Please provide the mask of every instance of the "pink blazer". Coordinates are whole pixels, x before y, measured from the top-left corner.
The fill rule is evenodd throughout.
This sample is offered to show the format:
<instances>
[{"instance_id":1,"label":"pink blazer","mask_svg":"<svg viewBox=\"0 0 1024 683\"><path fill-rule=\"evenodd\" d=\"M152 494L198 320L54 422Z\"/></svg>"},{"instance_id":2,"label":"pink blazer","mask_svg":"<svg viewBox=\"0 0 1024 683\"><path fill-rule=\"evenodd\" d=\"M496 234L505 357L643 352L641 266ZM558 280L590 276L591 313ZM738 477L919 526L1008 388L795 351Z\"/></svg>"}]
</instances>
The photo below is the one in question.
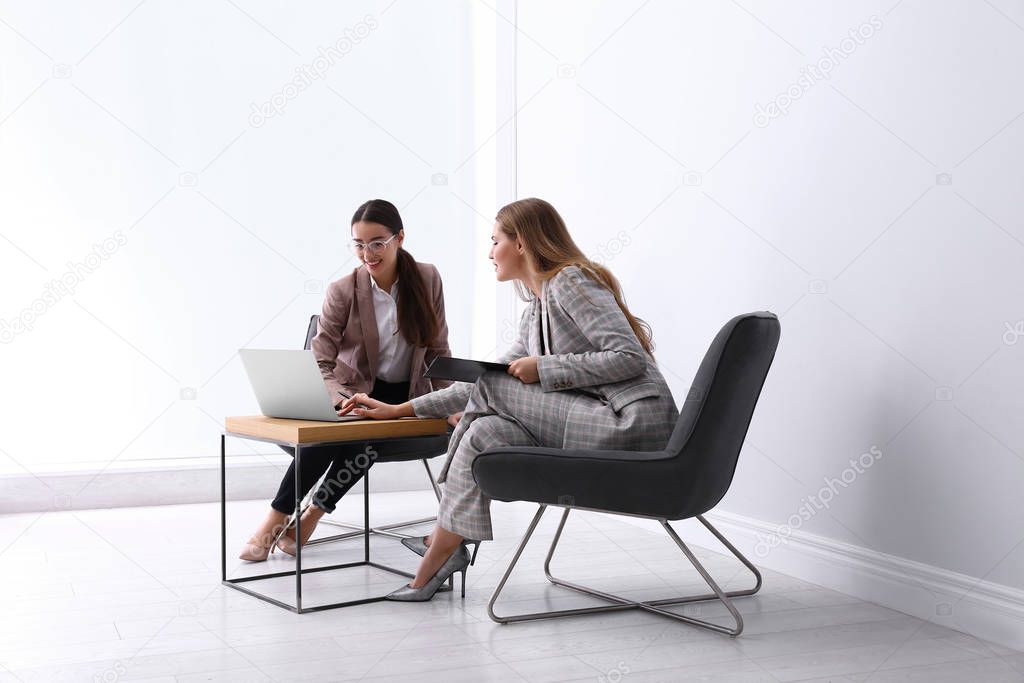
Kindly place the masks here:
<instances>
[{"instance_id":1,"label":"pink blazer","mask_svg":"<svg viewBox=\"0 0 1024 683\"><path fill-rule=\"evenodd\" d=\"M336 403L342 400L339 391L347 395L358 392L371 393L376 378L379 350L379 342L369 273L361 266L350 274L334 282L328 287L316 334L310 343L327 387ZM427 365L437 356L450 356L441 276L433 264L417 263L428 290L432 294L434 309L440 323L437 337L429 347L413 347L409 377L410 399L450 385L449 381L433 380L422 377Z\"/></svg>"}]
</instances>

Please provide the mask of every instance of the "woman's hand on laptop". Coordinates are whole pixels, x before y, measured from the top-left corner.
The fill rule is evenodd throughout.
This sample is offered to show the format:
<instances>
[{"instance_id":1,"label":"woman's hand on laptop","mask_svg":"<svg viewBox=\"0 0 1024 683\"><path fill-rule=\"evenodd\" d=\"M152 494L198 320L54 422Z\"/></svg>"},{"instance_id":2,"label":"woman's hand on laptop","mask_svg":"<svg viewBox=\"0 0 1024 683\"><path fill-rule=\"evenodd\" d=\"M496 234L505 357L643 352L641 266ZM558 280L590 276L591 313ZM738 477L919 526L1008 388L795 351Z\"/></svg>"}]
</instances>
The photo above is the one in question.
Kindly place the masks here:
<instances>
[{"instance_id":1,"label":"woman's hand on laptop","mask_svg":"<svg viewBox=\"0 0 1024 683\"><path fill-rule=\"evenodd\" d=\"M338 413L339 417L350 413L373 419L395 419L407 417L416 417L411 400L400 404L390 404L379 401L370 397L364 393L357 393L342 403Z\"/></svg>"},{"instance_id":2,"label":"woman's hand on laptop","mask_svg":"<svg viewBox=\"0 0 1024 683\"><path fill-rule=\"evenodd\" d=\"M399 416L397 406L379 401L370 397L364 393L357 393L343 402L337 412L341 416L352 414L374 419L394 419Z\"/></svg>"}]
</instances>

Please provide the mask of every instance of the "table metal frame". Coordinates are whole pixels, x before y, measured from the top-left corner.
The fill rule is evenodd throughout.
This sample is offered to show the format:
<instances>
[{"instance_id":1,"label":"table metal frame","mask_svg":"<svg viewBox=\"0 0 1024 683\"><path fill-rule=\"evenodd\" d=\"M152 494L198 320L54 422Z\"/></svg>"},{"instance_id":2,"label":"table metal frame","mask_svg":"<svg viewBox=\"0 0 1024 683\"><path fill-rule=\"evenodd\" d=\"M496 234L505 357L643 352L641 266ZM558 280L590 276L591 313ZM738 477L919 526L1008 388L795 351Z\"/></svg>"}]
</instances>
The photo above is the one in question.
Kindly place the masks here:
<instances>
[{"instance_id":1,"label":"table metal frame","mask_svg":"<svg viewBox=\"0 0 1024 683\"><path fill-rule=\"evenodd\" d=\"M232 578L227 577L226 533L227 529L226 464L226 437L230 437L294 447L296 509L295 514L296 538L301 538L301 505L303 496L300 490L301 475L301 456L303 449L313 446L343 444L351 441L325 441L310 443L297 443L224 431L220 438L221 554L222 584L263 601L299 614L377 602L387 599L384 595L308 607L303 607L302 576L311 573L368 566L409 579L413 578L413 574L371 560L370 537L373 533L399 538L405 537L393 531L397 527L430 521L432 518L375 528L370 526L369 513L369 468L363 477L363 524L361 528L341 522L334 524L354 527L359 530L321 540L351 539L359 536L363 537L364 553L363 560L324 566L302 568L302 544L296 544L295 566L293 570ZM241 584L293 575L295 579L295 605L290 604ZM439 491L434 484L435 494ZM395 437L401 439L411 437Z\"/></svg>"}]
</instances>

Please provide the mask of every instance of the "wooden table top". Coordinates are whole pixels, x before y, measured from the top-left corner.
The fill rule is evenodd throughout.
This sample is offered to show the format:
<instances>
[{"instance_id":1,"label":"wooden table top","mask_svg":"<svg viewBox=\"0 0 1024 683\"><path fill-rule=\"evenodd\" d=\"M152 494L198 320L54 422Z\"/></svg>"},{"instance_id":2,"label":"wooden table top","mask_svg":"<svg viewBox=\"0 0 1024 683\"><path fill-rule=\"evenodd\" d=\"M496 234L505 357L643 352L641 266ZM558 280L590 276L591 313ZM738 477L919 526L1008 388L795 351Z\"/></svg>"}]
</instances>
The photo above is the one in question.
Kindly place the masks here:
<instances>
[{"instance_id":1,"label":"wooden table top","mask_svg":"<svg viewBox=\"0 0 1024 683\"><path fill-rule=\"evenodd\" d=\"M445 434L449 426L444 418L433 419L405 418L390 420L368 420L337 422L330 422L276 418L261 416L237 416L225 418L225 432L232 435L249 436L295 444L337 441L355 441L376 438L394 438Z\"/></svg>"}]
</instances>

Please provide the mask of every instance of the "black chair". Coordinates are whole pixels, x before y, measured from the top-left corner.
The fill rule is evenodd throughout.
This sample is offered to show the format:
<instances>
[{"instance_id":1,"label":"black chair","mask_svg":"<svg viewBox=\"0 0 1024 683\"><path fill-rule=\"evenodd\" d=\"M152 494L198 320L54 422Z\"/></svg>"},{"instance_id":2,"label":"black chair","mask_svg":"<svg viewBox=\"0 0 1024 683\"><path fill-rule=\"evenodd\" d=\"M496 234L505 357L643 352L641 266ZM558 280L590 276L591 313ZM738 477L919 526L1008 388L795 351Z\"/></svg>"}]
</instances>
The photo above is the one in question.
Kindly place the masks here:
<instances>
[{"instance_id":1,"label":"black chair","mask_svg":"<svg viewBox=\"0 0 1024 683\"><path fill-rule=\"evenodd\" d=\"M506 623L638 608L735 637L743 631L743 620L730 598L754 595L762 585L761 573L702 515L719 503L729 488L750 421L778 344L781 326L774 313L756 312L734 317L719 331L702 361L665 450L653 452L578 450L532 447L501 447L482 452L473 464L474 477L484 493L494 500L538 502L539 508L506 571L487 605L492 621ZM640 602L575 584L551 575L550 564L570 512L573 508L656 519L712 589L713 593ZM544 563L545 574L553 584L608 601L612 605L504 616L496 615L494 605L548 505L565 509ZM755 585L747 590L723 591L669 524L669 520L681 520L695 517L756 577ZM669 611L668 606L716 600L722 601L736 623L733 628Z\"/></svg>"},{"instance_id":2,"label":"black chair","mask_svg":"<svg viewBox=\"0 0 1024 683\"><path fill-rule=\"evenodd\" d=\"M425 469L432 488L438 501L442 496L427 459L447 454L450 429L449 434L400 438L374 441L372 445L377 454L374 463L397 462L420 460ZM360 537L365 535L364 525L324 518L320 523L352 530L344 533L308 540L305 547ZM369 534L381 535L400 539L409 536L395 531L400 528L435 522L436 516L388 524L370 528ZM319 315L313 315L310 319L306 334L304 349L309 350L313 339L317 332ZM318 486L314 486L307 496L307 500L311 500ZM304 500L302 510L309 505Z\"/></svg>"}]
</instances>

